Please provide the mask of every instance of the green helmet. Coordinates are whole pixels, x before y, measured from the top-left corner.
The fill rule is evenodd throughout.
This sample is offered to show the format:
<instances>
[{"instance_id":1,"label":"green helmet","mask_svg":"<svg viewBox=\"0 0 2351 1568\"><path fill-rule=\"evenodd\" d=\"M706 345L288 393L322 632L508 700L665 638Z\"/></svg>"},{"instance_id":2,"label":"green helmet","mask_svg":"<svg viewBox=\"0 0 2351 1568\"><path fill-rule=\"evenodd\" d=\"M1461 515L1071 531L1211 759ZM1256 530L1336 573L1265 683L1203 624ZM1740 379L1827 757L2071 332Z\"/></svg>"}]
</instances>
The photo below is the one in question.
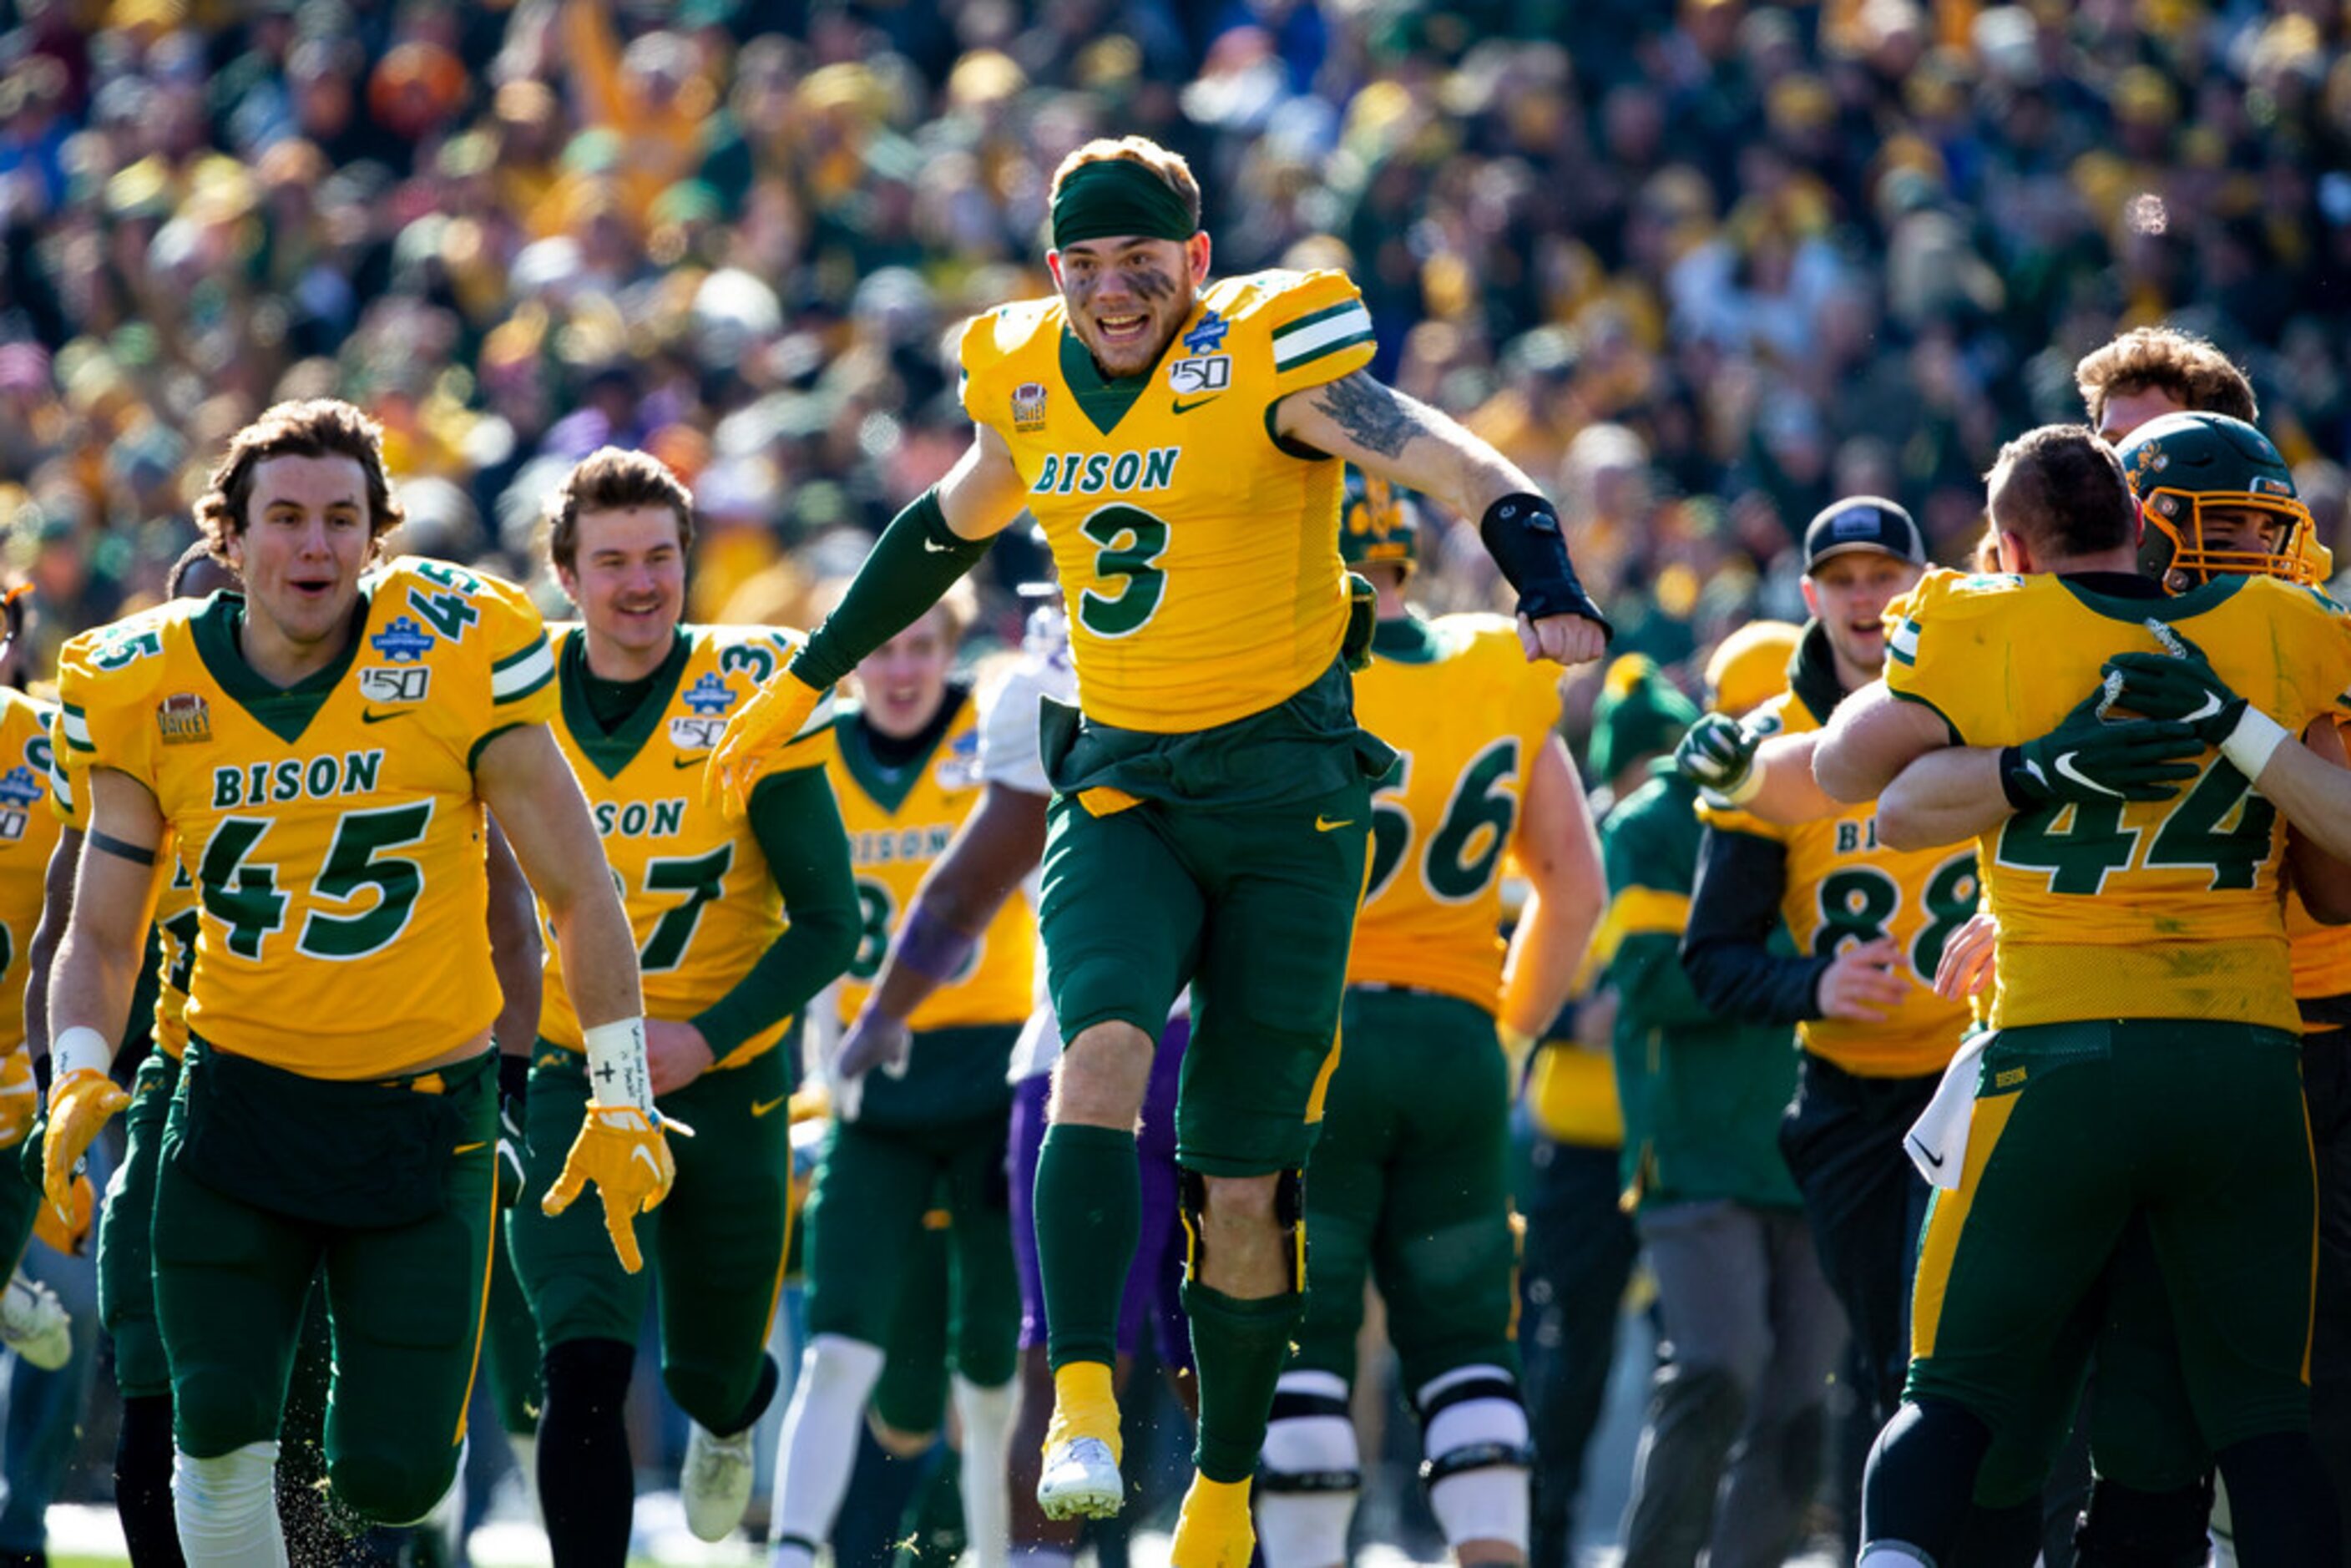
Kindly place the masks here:
<instances>
[{"instance_id":1,"label":"green helmet","mask_svg":"<svg viewBox=\"0 0 2351 1568\"><path fill-rule=\"evenodd\" d=\"M2303 582L2316 581L2312 516L2298 497L2290 468L2273 444L2252 424L2229 416L2201 411L2162 415L2137 428L2117 444L2116 455L2142 509L2140 570L2177 593L2221 575L2272 575ZM2206 514L2221 507L2273 513L2285 529L2272 552L2206 544Z\"/></svg>"},{"instance_id":2,"label":"green helmet","mask_svg":"<svg viewBox=\"0 0 2351 1568\"><path fill-rule=\"evenodd\" d=\"M1416 511L1405 493L1395 489L1384 479L1365 475L1351 465L1345 471L1340 532L1342 559L1351 568L1371 563L1395 563L1409 574L1417 561Z\"/></svg>"}]
</instances>

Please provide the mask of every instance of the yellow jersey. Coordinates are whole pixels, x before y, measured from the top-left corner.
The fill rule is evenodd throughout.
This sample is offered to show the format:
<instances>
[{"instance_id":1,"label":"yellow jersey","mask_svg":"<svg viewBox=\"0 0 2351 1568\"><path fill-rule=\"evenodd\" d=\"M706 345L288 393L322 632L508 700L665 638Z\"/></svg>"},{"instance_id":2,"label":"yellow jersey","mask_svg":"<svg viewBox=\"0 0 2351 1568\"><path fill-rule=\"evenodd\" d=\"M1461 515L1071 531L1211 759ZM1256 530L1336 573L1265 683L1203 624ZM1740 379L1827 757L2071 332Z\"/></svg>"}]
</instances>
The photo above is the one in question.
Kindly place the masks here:
<instances>
[{"instance_id":1,"label":"yellow jersey","mask_svg":"<svg viewBox=\"0 0 2351 1568\"><path fill-rule=\"evenodd\" d=\"M735 706L790 658L802 635L768 628L683 625L644 704L608 734L588 706L585 632L574 623L550 628L560 701L554 732L586 795L636 939L646 1016L666 1019L691 1019L729 992L780 935L786 922L775 881L751 826L705 800L699 770ZM560 954L552 941L546 944L540 1035L575 1052L583 1049L580 1025L563 981ZM816 724L785 747L762 775L822 766L833 748L830 724ZM791 1021L786 1017L737 1046L715 1066L738 1066L776 1047Z\"/></svg>"},{"instance_id":2,"label":"yellow jersey","mask_svg":"<svg viewBox=\"0 0 2351 1568\"><path fill-rule=\"evenodd\" d=\"M1466 614L1378 623L1372 663L1355 676L1356 718L1398 751L1398 759L1374 795L1370 872L1347 967L1347 981L1419 988L1459 998L1491 1011L1499 1005L1503 957L1501 890L1505 865L1537 751L1550 741L1560 710L1556 666L1527 663L1513 624L1497 616Z\"/></svg>"},{"instance_id":3,"label":"yellow jersey","mask_svg":"<svg viewBox=\"0 0 2351 1568\"><path fill-rule=\"evenodd\" d=\"M1287 394L1333 381L1367 365L1374 350L1371 319L1353 283L1337 271L1270 271L1220 281L1205 289L1158 363L1145 374L1107 382L1073 333L1059 298L1011 304L972 320L960 340L961 397L967 413L1006 441L1055 557L1067 606L1082 711L1098 724L1157 734L1200 731L1259 713L1285 701L1324 674L1339 653L1349 619L1349 593L1336 538L1343 465L1277 437L1270 411Z\"/></svg>"},{"instance_id":4,"label":"yellow jersey","mask_svg":"<svg viewBox=\"0 0 2351 1568\"><path fill-rule=\"evenodd\" d=\"M2289 886L2283 916L2290 946L2293 994L2298 1002L2351 997L2351 925L2325 925L2311 915L2298 892Z\"/></svg>"},{"instance_id":5,"label":"yellow jersey","mask_svg":"<svg viewBox=\"0 0 2351 1568\"><path fill-rule=\"evenodd\" d=\"M2201 774L2168 800L2054 804L2015 815L1979 841L1991 910L1999 921L1998 980L1990 1021L1997 1027L2111 1018L2207 1019L2298 1030L2279 894L2284 822L2227 761L2209 753ZM2351 677L2351 622L2322 594L2276 580L2224 577L2174 598L2109 595L2094 583L2059 577L1967 576L1938 570L1889 610L1889 688L1939 713L1959 745L2015 746L2044 735L2100 683L2102 662L2117 651L2162 651L2152 625L2175 627L2250 704L2298 735L2313 719L2342 714Z\"/></svg>"},{"instance_id":6,"label":"yellow jersey","mask_svg":"<svg viewBox=\"0 0 2351 1568\"><path fill-rule=\"evenodd\" d=\"M967 690L951 685L946 699L956 709L933 747L898 768L886 768L873 753L858 706L845 703L834 726L838 744L827 760L847 835L864 928L858 946L840 984L840 1014L844 1022L856 1017L920 883L981 797L982 782L977 771L980 717ZM1034 1001L1035 920L1025 897L1007 899L955 977L927 997L906 1019L912 1032L957 1027L1023 1023Z\"/></svg>"},{"instance_id":7,"label":"yellow jersey","mask_svg":"<svg viewBox=\"0 0 2351 1568\"><path fill-rule=\"evenodd\" d=\"M53 764L51 725L55 709L17 691L0 687L0 1053L20 1050L25 1040L25 998L32 938L44 904L47 865L62 831L54 812L42 809Z\"/></svg>"},{"instance_id":8,"label":"yellow jersey","mask_svg":"<svg viewBox=\"0 0 2351 1568\"><path fill-rule=\"evenodd\" d=\"M438 562L402 558L366 574L350 645L336 662L287 689L262 681L241 654L242 598L182 601L71 640L61 656L62 728L75 770L116 768L151 791L173 835L172 855L195 883L199 910L186 1027L216 1048L320 1079L391 1076L453 1051L486 1030L500 1004L486 939L485 815L473 777L480 748L506 728L547 721L555 709L554 661L538 616L518 588Z\"/></svg>"},{"instance_id":9,"label":"yellow jersey","mask_svg":"<svg viewBox=\"0 0 2351 1568\"><path fill-rule=\"evenodd\" d=\"M1716 831L1744 833L1782 844L1786 858L1781 918L1800 952L1817 958L1883 936L1896 943L1903 961L1895 971L1909 982L1904 998L1878 1022L1815 1018L1795 1026L1803 1048L1861 1077L1904 1077L1940 1071L1949 1063L1971 1019L1969 1002L1943 1000L1932 989L1945 942L1978 910L1980 900L1977 858L1972 847L1898 852L1877 841L1873 801L1852 806L1835 816L1790 828L1702 800L1698 814ZM1778 720L1780 734L1797 735L1820 730L1824 717L1792 690L1763 705L1758 714Z\"/></svg>"},{"instance_id":10,"label":"yellow jersey","mask_svg":"<svg viewBox=\"0 0 2351 1568\"><path fill-rule=\"evenodd\" d=\"M193 882L168 841L159 848L159 885L152 890L157 902L152 918L160 951L157 992L152 1027L152 1044L176 1061L183 1056L186 1040L187 988L193 968L195 934L200 918ZM88 756L65 742L61 711L52 717L50 796L53 815L61 828L82 831Z\"/></svg>"}]
</instances>

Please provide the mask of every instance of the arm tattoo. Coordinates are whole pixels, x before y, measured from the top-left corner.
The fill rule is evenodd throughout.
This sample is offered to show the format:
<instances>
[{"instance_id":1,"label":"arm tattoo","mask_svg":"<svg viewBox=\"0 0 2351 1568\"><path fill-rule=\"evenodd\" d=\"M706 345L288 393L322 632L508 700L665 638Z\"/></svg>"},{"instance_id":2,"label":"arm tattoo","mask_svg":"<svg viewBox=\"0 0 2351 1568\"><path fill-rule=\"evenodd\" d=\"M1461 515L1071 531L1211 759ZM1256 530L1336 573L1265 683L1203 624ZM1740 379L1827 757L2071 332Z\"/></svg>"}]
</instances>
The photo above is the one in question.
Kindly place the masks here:
<instances>
[{"instance_id":1,"label":"arm tattoo","mask_svg":"<svg viewBox=\"0 0 2351 1568\"><path fill-rule=\"evenodd\" d=\"M1360 370L1322 388L1314 406L1332 419L1349 436L1366 450L1389 458L1396 457L1415 435L1423 434L1426 427L1410 402Z\"/></svg>"}]
</instances>

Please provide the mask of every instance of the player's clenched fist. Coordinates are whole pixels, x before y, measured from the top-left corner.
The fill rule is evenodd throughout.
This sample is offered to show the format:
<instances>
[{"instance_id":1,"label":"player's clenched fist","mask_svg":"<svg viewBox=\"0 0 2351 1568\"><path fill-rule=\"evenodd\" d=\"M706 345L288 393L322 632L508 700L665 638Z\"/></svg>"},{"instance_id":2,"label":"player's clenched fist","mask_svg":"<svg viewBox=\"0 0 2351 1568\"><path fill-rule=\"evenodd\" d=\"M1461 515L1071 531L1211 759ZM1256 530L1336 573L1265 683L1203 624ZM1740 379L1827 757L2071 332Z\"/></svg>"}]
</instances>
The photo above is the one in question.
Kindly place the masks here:
<instances>
[{"instance_id":1,"label":"player's clenched fist","mask_svg":"<svg viewBox=\"0 0 2351 1568\"><path fill-rule=\"evenodd\" d=\"M542 1210L552 1218L564 1212L591 1180L596 1184L610 1236L624 1270L634 1274L643 1267L642 1254L633 1233L633 1217L657 1207L665 1197L675 1177L675 1166L664 1132L668 1129L688 1135L690 1129L634 1105L606 1105L590 1102L581 1128L567 1155L562 1171L542 1199Z\"/></svg>"},{"instance_id":2,"label":"player's clenched fist","mask_svg":"<svg viewBox=\"0 0 2351 1568\"><path fill-rule=\"evenodd\" d=\"M705 765L705 801L716 800L731 815L740 817L747 811L750 789L763 763L799 734L824 696L822 691L810 686L787 669L760 686L740 711L733 716Z\"/></svg>"}]
</instances>

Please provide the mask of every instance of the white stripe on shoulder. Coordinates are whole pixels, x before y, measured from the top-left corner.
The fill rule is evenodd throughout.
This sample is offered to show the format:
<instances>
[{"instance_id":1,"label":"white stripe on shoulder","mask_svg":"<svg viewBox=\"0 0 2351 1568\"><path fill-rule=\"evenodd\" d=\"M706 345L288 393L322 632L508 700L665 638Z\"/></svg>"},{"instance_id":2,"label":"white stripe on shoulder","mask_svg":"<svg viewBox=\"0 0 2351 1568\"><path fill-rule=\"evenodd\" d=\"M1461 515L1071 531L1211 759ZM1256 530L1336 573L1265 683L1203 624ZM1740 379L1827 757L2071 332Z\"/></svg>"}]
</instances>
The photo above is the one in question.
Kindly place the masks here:
<instances>
[{"instance_id":1,"label":"white stripe on shoulder","mask_svg":"<svg viewBox=\"0 0 2351 1568\"><path fill-rule=\"evenodd\" d=\"M1916 621L1905 618L1896 628L1891 640L1892 648L1905 656L1915 659L1918 646L1919 629Z\"/></svg>"},{"instance_id":2,"label":"white stripe on shoulder","mask_svg":"<svg viewBox=\"0 0 2351 1568\"><path fill-rule=\"evenodd\" d=\"M554 654L543 635L528 651L503 667L494 669L492 675L493 701L503 702L525 695L551 677L555 669Z\"/></svg>"},{"instance_id":3,"label":"white stripe on shoulder","mask_svg":"<svg viewBox=\"0 0 2351 1568\"><path fill-rule=\"evenodd\" d=\"M1340 340L1371 331L1373 323L1366 308L1359 303L1341 312L1286 334L1276 334L1273 343L1276 369L1284 368Z\"/></svg>"},{"instance_id":4,"label":"white stripe on shoulder","mask_svg":"<svg viewBox=\"0 0 2351 1568\"><path fill-rule=\"evenodd\" d=\"M68 742L81 748L91 748L94 745L84 716L74 708L63 709L63 731Z\"/></svg>"}]
</instances>

